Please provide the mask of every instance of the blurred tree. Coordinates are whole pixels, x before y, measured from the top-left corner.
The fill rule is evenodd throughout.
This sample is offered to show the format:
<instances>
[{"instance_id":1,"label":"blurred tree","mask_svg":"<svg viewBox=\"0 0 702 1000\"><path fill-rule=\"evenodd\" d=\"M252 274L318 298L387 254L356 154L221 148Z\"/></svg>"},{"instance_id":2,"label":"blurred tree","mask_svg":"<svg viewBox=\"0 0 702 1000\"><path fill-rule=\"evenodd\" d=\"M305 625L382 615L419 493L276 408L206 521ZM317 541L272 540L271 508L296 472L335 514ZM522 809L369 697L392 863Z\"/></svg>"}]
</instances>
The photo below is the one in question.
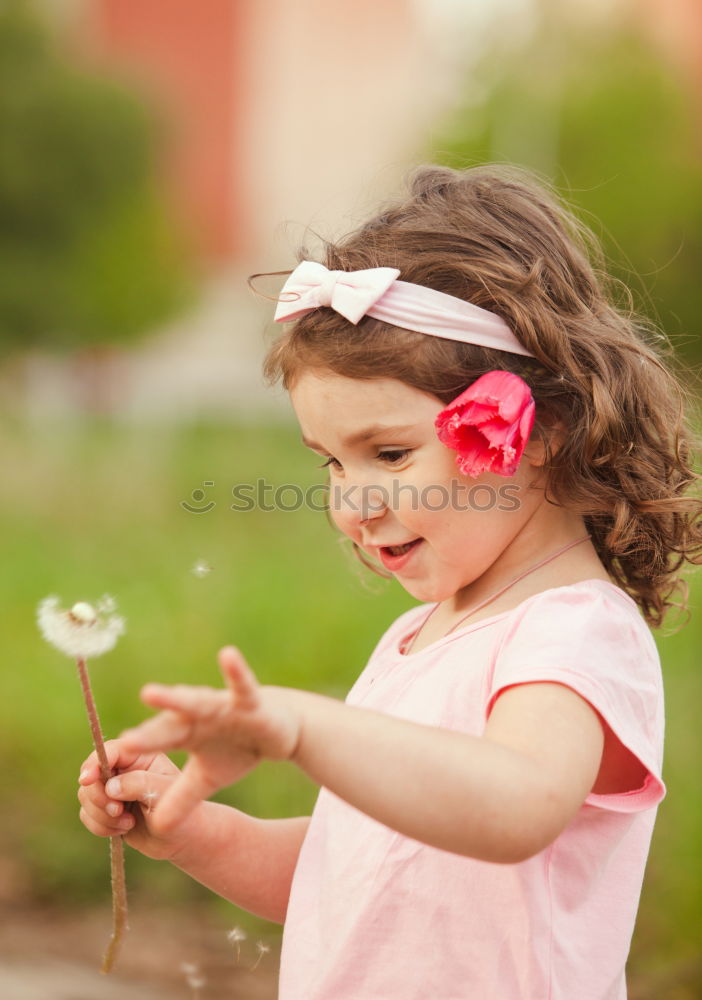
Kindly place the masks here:
<instances>
[{"instance_id":1,"label":"blurred tree","mask_svg":"<svg viewBox=\"0 0 702 1000\"><path fill-rule=\"evenodd\" d=\"M502 37L473 74L467 94L484 93L484 99L464 104L446 125L445 132L434 141L433 159L457 167L485 161L512 161L532 168L552 181L602 240L613 273L633 289L637 307L659 323L688 361L702 362L700 319L702 307L702 151L697 134L693 97L632 25L613 24L588 31L582 21L575 24L549 2L542 11L542 19L529 39L509 45Z\"/></svg>"},{"instance_id":2,"label":"blurred tree","mask_svg":"<svg viewBox=\"0 0 702 1000\"><path fill-rule=\"evenodd\" d=\"M0 357L27 347L42 346L63 351L132 339L183 305L189 293L183 246L156 186L154 125L141 101L111 80L76 70L60 57L49 34L28 5L20 0L5 0L0 7Z\"/></svg>"}]
</instances>

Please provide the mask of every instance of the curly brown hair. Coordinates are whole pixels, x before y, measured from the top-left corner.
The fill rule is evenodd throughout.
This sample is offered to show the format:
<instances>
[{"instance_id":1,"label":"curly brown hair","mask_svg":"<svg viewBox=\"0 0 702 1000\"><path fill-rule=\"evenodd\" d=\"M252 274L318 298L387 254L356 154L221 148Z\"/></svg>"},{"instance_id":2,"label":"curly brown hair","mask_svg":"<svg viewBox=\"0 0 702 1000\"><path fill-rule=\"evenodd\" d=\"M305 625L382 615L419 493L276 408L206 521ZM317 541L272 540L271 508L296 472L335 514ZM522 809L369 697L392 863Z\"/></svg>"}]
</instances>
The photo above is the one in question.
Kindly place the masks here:
<instances>
[{"instance_id":1,"label":"curly brown hair","mask_svg":"<svg viewBox=\"0 0 702 1000\"><path fill-rule=\"evenodd\" d=\"M500 368L520 375L531 388L538 416L534 428L545 448L546 499L581 514L600 559L612 579L636 601L650 626L660 627L670 607L687 609L688 591L681 564L702 562L702 500L688 490L700 477L691 466L700 444L689 420L696 398L678 368L670 342L652 323L634 312L630 292L607 275L599 241L544 182L520 167L484 164L461 171L428 165L413 172L406 197L390 204L356 231L335 243L325 243L325 265L330 269L353 270L386 266L399 268L402 279L465 299L501 315L534 359L396 328L366 316L355 326L327 307L302 315L270 348L264 362L264 378L290 389L303 370L324 370L357 379L393 378L449 403L483 373ZM549 430L558 424L566 429L565 441L552 452Z\"/></svg>"}]
</instances>

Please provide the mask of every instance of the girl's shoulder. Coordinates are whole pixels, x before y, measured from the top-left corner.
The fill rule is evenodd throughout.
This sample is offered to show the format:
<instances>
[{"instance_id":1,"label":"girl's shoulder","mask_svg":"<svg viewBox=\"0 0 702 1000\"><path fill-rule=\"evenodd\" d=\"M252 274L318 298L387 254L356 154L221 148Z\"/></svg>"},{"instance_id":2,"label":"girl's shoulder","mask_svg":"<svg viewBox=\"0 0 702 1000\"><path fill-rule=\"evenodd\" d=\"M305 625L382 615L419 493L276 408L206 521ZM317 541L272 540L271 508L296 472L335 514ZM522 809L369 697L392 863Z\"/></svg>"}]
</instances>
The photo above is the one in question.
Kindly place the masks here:
<instances>
[{"instance_id":1,"label":"girl's shoulder","mask_svg":"<svg viewBox=\"0 0 702 1000\"><path fill-rule=\"evenodd\" d=\"M611 601L617 606L639 614L638 606L631 596L608 578L592 577L541 590L527 598L514 608L515 611L532 602L540 606L557 605L564 605L575 608L580 607L584 608L596 604L606 604Z\"/></svg>"},{"instance_id":2,"label":"girl's shoulder","mask_svg":"<svg viewBox=\"0 0 702 1000\"><path fill-rule=\"evenodd\" d=\"M502 637L503 643L516 639L522 643L541 645L545 641L551 643L560 638L574 644L600 640L614 646L644 650L654 661L658 661L658 651L652 632L634 599L621 588L609 580L593 578L543 590L527 598L506 614Z\"/></svg>"},{"instance_id":3,"label":"girl's shoulder","mask_svg":"<svg viewBox=\"0 0 702 1000\"><path fill-rule=\"evenodd\" d=\"M488 717L501 693L512 686L528 683L559 683L574 690L598 712L612 735L609 744L636 758L648 774L642 787L617 794L589 795L585 803L620 812L636 811L657 804L666 792L661 777L664 725L664 691L660 657L654 638L635 601L612 582L594 579L545 590L529 598L507 618L495 644L489 668L485 712Z\"/></svg>"},{"instance_id":4,"label":"girl's shoulder","mask_svg":"<svg viewBox=\"0 0 702 1000\"><path fill-rule=\"evenodd\" d=\"M624 590L609 581L593 579L545 590L527 599L506 617L493 648L495 677L519 676L523 680L540 675L566 682L579 676L588 688L595 685L609 689L611 700L617 700L624 689L645 691L651 712L657 712L656 702L662 693L661 661L654 637L637 604Z\"/></svg>"},{"instance_id":5,"label":"girl's shoulder","mask_svg":"<svg viewBox=\"0 0 702 1000\"><path fill-rule=\"evenodd\" d=\"M532 620L540 615L547 616L553 625L555 615L560 615L570 623L580 619L585 621L623 619L630 623L644 634L651 634L637 604L629 594L610 580L596 577L542 590L532 595L513 608L510 614L517 619L528 615Z\"/></svg>"}]
</instances>

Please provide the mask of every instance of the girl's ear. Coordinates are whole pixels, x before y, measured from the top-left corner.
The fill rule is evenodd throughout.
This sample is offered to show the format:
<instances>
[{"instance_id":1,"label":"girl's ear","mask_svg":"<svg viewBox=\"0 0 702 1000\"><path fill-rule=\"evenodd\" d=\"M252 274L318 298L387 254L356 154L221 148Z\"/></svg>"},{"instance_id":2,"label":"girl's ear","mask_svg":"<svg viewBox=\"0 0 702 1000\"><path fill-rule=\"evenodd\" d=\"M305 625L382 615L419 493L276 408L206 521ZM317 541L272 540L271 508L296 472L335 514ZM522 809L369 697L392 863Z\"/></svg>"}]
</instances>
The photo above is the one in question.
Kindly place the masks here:
<instances>
[{"instance_id":1,"label":"girl's ear","mask_svg":"<svg viewBox=\"0 0 702 1000\"><path fill-rule=\"evenodd\" d=\"M523 453L524 458L534 467L542 467L546 461L546 446L541 434L537 432L530 439ZM562 421L558 420L543 431L550 445L552 455L556 455L560 449L566 438L567 430Z\"/></svg>"}]
</instances>

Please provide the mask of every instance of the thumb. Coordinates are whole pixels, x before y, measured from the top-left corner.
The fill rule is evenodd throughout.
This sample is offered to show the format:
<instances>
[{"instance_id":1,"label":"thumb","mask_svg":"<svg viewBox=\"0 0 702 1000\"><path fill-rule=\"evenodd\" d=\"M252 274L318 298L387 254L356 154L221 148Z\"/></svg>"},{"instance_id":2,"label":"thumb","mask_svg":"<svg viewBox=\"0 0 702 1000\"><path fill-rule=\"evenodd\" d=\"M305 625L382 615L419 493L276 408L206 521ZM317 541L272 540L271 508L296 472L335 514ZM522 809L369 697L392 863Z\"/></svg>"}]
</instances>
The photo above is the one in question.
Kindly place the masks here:
<instances>
[{"instance_id":1,"label":"thumb","mask_svg":"<svg viewBox=\"0 0 702 1000\"><path fill-rule=\"evenodd\" d=\"M105 790L110 798L126 802L137 802L143 806L147 812L152 812L164 793L174 781L174 776L143 770L137 770L122 773L113 777L106 783Z\"/></svg>"},{"instance_id":2,"label":"thumb","mask_svg":"<svg viewBox=\"0 0 702 1000\"><path fill-rule=\"evenodd\" d=\"M237 707L243 709L255 709L258 705L259 700L258 693L259 684L253 672L248 665L241 652L236 646L226 646L219 651L218 659L221 672L227 686L234 696Z\"/></svg>"},{"instance_id":3,"label":"thumb","mask_svg":"<svg viewBox=\"0 0 702 1000\"><path fill-rule=\"evenodd\" d=\"M166 834L171 832L186 819L199 804L217 789L205 780L197 761L190 757L177 778L167 787L157 805L151 820L152 829L159 834Z\"/></svg>"}]
</instances>

